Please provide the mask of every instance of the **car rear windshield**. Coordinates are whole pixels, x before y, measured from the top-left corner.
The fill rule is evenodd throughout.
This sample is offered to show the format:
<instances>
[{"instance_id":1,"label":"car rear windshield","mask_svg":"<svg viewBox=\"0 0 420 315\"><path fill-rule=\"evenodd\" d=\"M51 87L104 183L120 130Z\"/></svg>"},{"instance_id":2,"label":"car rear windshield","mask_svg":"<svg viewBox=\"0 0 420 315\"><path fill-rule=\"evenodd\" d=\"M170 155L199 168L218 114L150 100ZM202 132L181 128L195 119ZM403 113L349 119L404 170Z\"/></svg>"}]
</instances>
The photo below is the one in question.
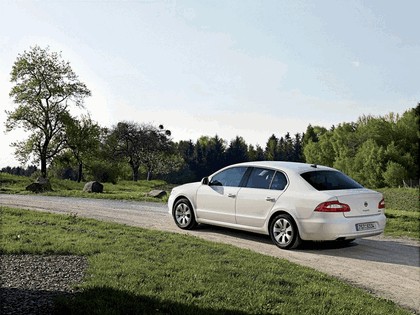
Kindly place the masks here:
<instances>
[{"instance_id":1,"label":"car rear windshield","mask_svg":"<svg viewBox=\"0 0 420 315\"><path fill-rule=\"evenodd\" d=\"M320 191L329 190L356 189L364 187L349 177L340 172L337 171L323 170L320 171L312 171L300 174L300 175L311 185L316 189Z\"/></svg>"}]
</instances>

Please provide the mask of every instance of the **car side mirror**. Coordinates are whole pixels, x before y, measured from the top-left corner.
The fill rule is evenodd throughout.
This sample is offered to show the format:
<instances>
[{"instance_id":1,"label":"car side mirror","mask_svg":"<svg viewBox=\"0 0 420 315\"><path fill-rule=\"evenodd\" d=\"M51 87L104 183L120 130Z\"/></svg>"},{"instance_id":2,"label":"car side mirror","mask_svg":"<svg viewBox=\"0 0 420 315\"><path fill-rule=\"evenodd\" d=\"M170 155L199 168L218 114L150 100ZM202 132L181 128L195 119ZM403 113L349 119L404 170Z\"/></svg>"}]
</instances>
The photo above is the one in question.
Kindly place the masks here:
<instances>
[{"instance_id":1,"label":"car side mirror","mask_svg":"<svg viewBox=\"0 0 420 315\"><path fill-rule=\"evenodd\" d=\"M202 184L205 185L209 185L209 178L208 177L204 177L201 181Z\"/></svg>"}]
</instances>

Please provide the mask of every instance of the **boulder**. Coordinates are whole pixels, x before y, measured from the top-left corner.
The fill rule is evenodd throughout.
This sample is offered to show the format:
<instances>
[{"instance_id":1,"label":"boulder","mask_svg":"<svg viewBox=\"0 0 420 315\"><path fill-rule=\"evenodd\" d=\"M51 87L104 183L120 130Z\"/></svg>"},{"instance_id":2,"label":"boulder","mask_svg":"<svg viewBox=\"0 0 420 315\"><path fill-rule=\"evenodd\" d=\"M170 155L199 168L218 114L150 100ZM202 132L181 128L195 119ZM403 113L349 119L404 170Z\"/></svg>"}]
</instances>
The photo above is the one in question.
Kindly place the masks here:
<instances>
[{"instance_id":1,"label":"boulder","mask_svg":"<svg viewBox=\"0 0 420 315\"><path fill-rule=\"evenodd\" d=\"M83 189L84 192L86 192L93 193L91 192L98 193L102 193L103 191L103 185L100 183L96 181L91 181L86 183Z\"/></svg>"},{"instance_id":2,"label":"boulder","mask_svg":"<svg viewBox=\"0 0 420 315\"><path fill-rule=\"evenodd\" d=\"M162 198L167 195L166 191L162 190L153 190L148 193L148 196L156 198Z\"/></svg>"},{"instance_id":3,"label":"boulder","mask_svg":"<svg viewBox=\"0 0 420 315\"><path fill-rule=\"evenodd\" d=\"M26 187L26 190L29 191L36 193L40 193L50 191L52 191L52 188L50 183L48 179L46 178L40 177L33 183L32 183Z\"/></svg>"}]
</instances>

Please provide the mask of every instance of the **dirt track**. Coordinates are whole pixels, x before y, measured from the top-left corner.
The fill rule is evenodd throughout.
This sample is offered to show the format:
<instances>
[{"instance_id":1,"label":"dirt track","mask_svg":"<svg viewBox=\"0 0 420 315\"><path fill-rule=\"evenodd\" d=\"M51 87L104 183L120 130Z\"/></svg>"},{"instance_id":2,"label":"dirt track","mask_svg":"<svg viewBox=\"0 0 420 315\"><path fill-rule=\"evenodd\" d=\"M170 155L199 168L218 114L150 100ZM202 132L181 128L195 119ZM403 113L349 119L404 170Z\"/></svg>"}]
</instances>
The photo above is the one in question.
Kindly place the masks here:
<instances>
[{"instance_id":1,"label":"dirt track","mask_svg":"<svg viewBox=\"0 0 420 315\"><path fill-rule=\"evenodd\" d=\"M166 205L155 203L134 202L92 199L70 198L38 196L6 195L1 194L0 199L0 206L10 206L57 213L76 213L80 216L121 223L129 225L172 232L189 234L212 241L230 244L264 254L281 258L330 274L365 289L374 294L394 301L420 315L420 243L416 241L378 237L374 237L358 240L353 244L346 246L329 243L307 243L297 250L291 251L280 250L272 244L268 236L259 235L215 227L206 226L200 227L196 230L186 232L177 228L167 210Z\"/></svg>"}]
</instances>

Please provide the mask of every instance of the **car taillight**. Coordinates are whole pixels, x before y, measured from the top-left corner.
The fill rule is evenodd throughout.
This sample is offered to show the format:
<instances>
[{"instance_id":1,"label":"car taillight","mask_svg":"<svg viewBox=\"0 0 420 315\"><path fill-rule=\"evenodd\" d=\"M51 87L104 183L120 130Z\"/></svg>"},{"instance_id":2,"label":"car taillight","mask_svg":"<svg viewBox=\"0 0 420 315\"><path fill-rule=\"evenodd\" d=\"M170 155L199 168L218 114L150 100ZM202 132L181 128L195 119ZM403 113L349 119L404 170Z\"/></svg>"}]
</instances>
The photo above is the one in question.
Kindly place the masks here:
<instances>
[{"instance_id":1,"label":"car taillight","mask_svg":"<svg viewBox=\"0 0 420 315\"><path fill-rule=\"evenodd\" d=\"M382 200L379 202L378 207L380 209L385 209L385 201L383 197Z\"/></svg>"},{"instance_id":2,"label":"car taillight","mask_svg":"<svg viewBox=\"0 0 420 315\"><path fill-rule=\"evenodd\" d=\"M315 209L315 211L320 212L350 212L350 210L351 210L349 205L342 203L341 203L338 201L329 201L319 204Z\"/></svg>"}]
</instances>

